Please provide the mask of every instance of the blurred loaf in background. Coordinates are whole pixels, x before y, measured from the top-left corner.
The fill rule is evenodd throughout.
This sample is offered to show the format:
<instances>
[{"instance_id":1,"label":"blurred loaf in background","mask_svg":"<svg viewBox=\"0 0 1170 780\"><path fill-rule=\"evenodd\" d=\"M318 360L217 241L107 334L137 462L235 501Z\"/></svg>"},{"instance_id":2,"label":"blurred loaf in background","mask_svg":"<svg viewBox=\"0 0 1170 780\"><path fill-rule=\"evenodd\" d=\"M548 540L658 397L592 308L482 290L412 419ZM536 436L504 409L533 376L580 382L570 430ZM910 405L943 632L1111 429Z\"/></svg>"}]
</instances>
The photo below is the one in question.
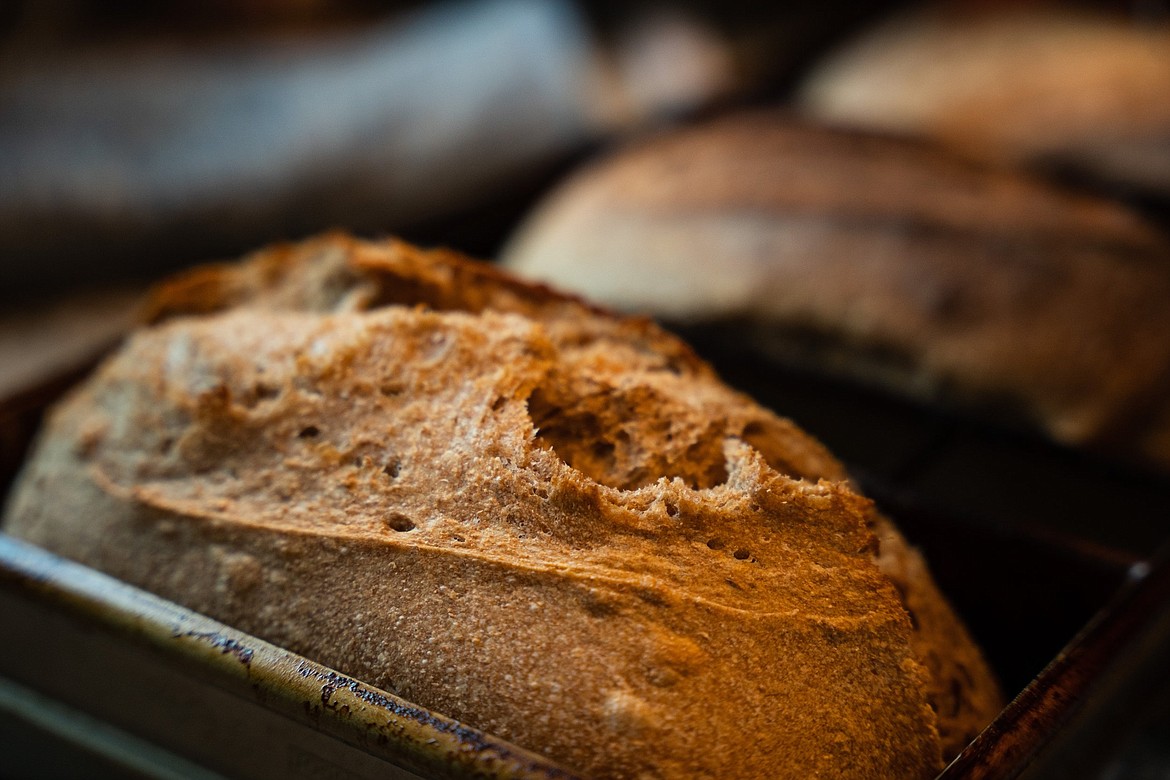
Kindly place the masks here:
<instances>
[{"instance_id":1,"label":"blurred loaf in background","mask_svg":"<svg viewBox=\"0 0 1170 780\"><path fill-rule=\"evenodd\" d=\"M154 35L63 48L54 58L13 54L0 86L0 283L37 290L60 281L46 275L46 264L69 267L73 275L91 283L132 272L145 276L264 240L336 224L379 231L466 209L483 192L517 176L540 175L557 156L583 142L602 120L589 114L587 63L591 47L582 21L571 4L499 0L477 4L439 4L350 24L187 37Z\"/></svg>"},{"instance_id":2,"label":"blurred loaf in background","mask_svg":"<svg viewBox=\"0 0 1170 780\"><path fill-rule=\"evenodd\" d=\"M1170 467L1170 306L1170 250L1164 237L1134 213L1113 202L1065 192L1013 171L973 163L936 146L794 122L777 112L739 114L643 141L587 167L555 191L518 231L503 254L506 263L521 274L572 289L625 311L645 311L677 325L718 327L731 342L750 342L763 355L883 386L920 399L949 401L993 418L1037 426L1059 441L1101 449Z\"/></svg>"},{"instance_id":3,"label":"blurred loaf in background","mask_svg":"<svg viewBox=\"0 0 1170 780\"><path fill-rule=\"evenodd\" d=\"M813 69L798 91L797 103L806 114L837 123L931 136L978 157L1028 163L1170 199L1170 18L1140 14L1143 5L1154 11L1158 4L1135 4L1129 13L1065 5L951 3L927 6L897 15L838 48Z\"/></svg>"},{"instance_id":4,"label":"blurred loaf in background","mask_svg":"<svg viewBox=\"0 0 1170 780\"><path fill-rule=\"evenodd\" d=\"M25 7L22 22L0 41L0 202L0 296L134 276L152 277L173 267L336 226L373 232L409 229L415 235L467 247L485 239L573 155L611 134L711 101L733 87L737 78L717 33L682 13L630 14L623 28L602 41L579 5L568 0L408 3L375 10L368 4L345 2L331 15L321 3L302 3L272 11L273 23L262 25L264 2L221 9L226 22L216 27L190 3L166 3L173 16L152 8L155 26L124 24L104 35L41 31L71 26L49 12L71 7L80 18L104 18L84 2Z\"/></svg>"},{"instance_id":5,"label":"blurred loaf in background","mask_svg":"<svg viewBox=\"0 0 1170 780\"><path fill-rule=\"evenodd\" d=\"M810 13L791 4L749 11L746 4L515 0L372 3L365 0L225 3L56 0L50 3L17 2L0 11L0 270L0 300L127 278L150 279L178 267L335 227L372 233L391 232L493 256L509 227L538 194L570 166L608 140L728 101L759 94L816 46L873 11L835 0Z\"/></svg>"}]
</instances>

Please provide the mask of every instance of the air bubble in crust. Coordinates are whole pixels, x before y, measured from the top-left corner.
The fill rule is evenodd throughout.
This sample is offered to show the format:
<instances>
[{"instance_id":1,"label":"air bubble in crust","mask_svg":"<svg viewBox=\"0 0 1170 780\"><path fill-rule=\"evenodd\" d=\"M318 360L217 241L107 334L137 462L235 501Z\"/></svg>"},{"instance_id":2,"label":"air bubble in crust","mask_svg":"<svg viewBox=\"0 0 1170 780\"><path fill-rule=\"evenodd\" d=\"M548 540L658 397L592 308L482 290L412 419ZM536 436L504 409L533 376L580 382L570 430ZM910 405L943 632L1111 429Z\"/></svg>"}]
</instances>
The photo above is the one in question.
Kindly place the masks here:
<instances>
[{"instance_id":1,"label":"air bubble in crust","mask_svg":"<svg viewBox=\"0 0 1170 780\"><path fill-rule=\"evenodd\" d=\"M415 523L408 517L401 513L392 513L386 517L385 522L387 527L396 532L403 533L413 531L416 527Z\"/></svg>"}]
</instances>

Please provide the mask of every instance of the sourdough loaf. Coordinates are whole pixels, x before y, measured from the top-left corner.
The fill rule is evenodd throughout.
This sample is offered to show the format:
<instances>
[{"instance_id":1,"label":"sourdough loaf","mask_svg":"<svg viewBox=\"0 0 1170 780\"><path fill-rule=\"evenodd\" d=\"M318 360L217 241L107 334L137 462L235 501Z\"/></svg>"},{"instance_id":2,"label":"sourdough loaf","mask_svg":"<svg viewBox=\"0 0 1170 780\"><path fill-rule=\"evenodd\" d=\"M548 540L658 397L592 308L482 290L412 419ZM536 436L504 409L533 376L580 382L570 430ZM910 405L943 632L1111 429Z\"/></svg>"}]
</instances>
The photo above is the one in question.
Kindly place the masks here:
<instances>
[{"instance_id":1,"label":"sourdough loaf","mask_svg":"<svg viewBox=\"0 0 1170 780\"><path fill-rule=\"evenodd\" d=\"M198 269L158 290L146 326L54 411L8 505L4 529L585 772L604 777L926 777L996 712L999 693L978 652L898 533L843 481L843 468L807 434L725 386L684 344L645 320L619 318L447 252L329 236L258 253L240 265Z\"/></svg>"},{"instance_id":2,"label":"sourdough loaf","mask_svg":"<svg viewBox=\"0 0 1170 780\"><path fill-rule=\"evenodd\" d=\"M1164 20L1065 7L1015 8L969 4L931 5L896 17L836 51L814 69L798 92L797 103L806 114L842 124L932 136L979 158L1024 162L1070 169L1080 174L1170 196L1170 59L1170 25Z\"/></svg>"},{"instance_id":3,"label":"sourdough loaf","mask_svg":"<svg viewBox=\"0 0 1170 780\"><path fill-rule=\"evenodd\" d=\"M974 164L934 146L793 122L774 112L735 115L643 142L588 167L555 191L521 227L505 252L506 263L523 275L557 283L620 309L652 313L673 323L733 324L735 336L771 354L932 400L945 399L1042 427L1062 442L1097 446L1170 467L1167 427L1170 405L1170 249L1163 238L1130 212L1111 202L1065 193L1010 171Z\"/></svg>"}]
</instances>

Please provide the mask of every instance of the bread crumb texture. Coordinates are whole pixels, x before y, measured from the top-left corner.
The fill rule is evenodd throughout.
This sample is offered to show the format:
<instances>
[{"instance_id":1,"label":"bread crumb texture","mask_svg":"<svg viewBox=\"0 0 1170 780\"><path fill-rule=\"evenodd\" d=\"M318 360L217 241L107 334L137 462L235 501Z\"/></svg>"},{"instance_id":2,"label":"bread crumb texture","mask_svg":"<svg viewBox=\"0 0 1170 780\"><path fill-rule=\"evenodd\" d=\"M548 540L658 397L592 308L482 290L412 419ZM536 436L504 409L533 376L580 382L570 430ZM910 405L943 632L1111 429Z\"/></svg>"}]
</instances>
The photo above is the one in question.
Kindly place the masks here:
<instances>
[{"instance_id":1,"label":"bread crumb texture","mask_svg":"<svg viewBox=\"0 0 1170 780\"><path fill-rule=\"evenodd\" d=\"M926 777L941 768L940 721L970 733L994 712L998 695L977 653L924 574L890 576L876 566L876 519L870 503L847 487L840 464L799 429L725 386L680 342L646 321L619 318L447 252L422 252L399 242L363 243L334 235L260 252L239 265L197 269L157 290L144 327L54 411L8 507L6 530L585 772L603 777ZM909 590L948 621L934 653L960 659L965 682L941 682L954 700L940 708L938 675L907 612Z\"/></svg>"}]
</instances>

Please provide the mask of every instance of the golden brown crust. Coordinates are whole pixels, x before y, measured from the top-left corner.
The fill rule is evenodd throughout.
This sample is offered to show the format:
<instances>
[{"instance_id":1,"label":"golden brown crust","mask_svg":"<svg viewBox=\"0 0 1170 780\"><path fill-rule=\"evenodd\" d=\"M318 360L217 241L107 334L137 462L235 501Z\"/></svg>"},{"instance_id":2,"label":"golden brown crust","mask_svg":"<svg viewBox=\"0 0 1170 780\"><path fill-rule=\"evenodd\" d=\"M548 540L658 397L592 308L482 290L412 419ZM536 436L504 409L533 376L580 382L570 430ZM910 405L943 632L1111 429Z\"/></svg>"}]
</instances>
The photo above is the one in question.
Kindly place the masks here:
<instances>
[{"instance_id":1,"label":"golden brown crust","mask_svg":"<svg viewBox=\"0 0 1170 780\"><path fill-rule=\"evenodd\" d=\"M842 483L840 464L800 430L727 388L677 340L647 323L602 316L574 300L525 286L451 255L327 237L214 272L199 272L162 290L153 309L159 324L140 332L55 412L5 516L7 530L593 774L618 777L929 776L940 767L940 747L924 668L915 658L911 627L896 586L873 564L872 506ZM403 306L402 289L431 306Z\"/></svg>"},{"instance_id":2,"label":"golden brown crust","mask_svg":"<svg viewBox=\"0 0 1170 780\"><path fill-rule=\"evenodd\" d=\"M1152 230L1118 205L1060 192L1010 172L973 165L929 146L794 123L772 112L733 116L627 150L584 172L555 193L520 232L505 257L509 265L525 275L566 286L610 305L684 322L747 321L744 335L766 349L927 398L947 397L991 408L1009 406L1063 441L1140 450L1129 437L1162 401L1170 360L1170 306L1170 247ZM1170 464L1170 451L1156 457Z\"/></svg>"}]
</instances>

